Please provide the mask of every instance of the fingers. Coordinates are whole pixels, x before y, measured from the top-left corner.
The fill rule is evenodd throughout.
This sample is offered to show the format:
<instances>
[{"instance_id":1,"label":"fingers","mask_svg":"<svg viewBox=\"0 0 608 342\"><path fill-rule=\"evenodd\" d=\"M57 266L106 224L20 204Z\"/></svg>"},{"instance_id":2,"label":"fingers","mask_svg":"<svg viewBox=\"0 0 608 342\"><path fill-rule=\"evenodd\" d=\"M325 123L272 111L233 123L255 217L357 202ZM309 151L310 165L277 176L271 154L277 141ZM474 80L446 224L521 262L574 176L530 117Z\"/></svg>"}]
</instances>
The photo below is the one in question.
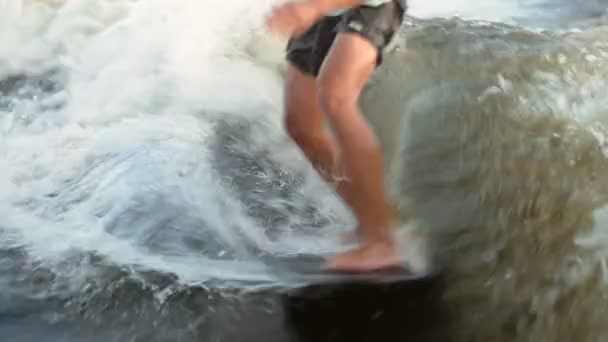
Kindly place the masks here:
<instances>
[{"instance_id":1,"label":"fingers","mask_svg":"<svg viewBox=\"0 0 608 342\"><path fill-rule=\"evenodd\" d=\"M293 27L297 20L294 9L292 4L286 4L278 7L273 10L271 14L266 21L266 25L269 30L278 33L282 33L287 35L291 34L294 28Z\"/></svg>"}]
</instances>

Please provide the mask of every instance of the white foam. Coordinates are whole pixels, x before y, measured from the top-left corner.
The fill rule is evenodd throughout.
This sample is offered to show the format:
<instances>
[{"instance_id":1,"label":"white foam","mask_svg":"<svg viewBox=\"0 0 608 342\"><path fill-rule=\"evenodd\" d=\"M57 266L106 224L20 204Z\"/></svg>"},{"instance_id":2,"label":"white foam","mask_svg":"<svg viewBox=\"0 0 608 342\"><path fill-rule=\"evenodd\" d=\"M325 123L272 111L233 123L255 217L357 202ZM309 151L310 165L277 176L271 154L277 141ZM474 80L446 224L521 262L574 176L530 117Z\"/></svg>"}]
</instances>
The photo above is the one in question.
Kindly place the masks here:
<instances>
[{"instance_id":1,"label":"white foam","mask_svg":"<svg viewBox=\"0 0 608 342\"><path fill-rule=\"evenodd\" d=\"M242 251L242 236L269 252L293 249L324 248L318 239L296 241L291 234L286 244L270 240L261 227L245 214L245 210L217 180L218 176L211 168L206 149L217 118L252 119L262 124L270 141L282 139L280 116L282 84L273 69L254 63L243 51L249 32L257 28L270 2L233 1L229 2L204 2L155 0L145 1L113 1L85 0L73 2L0 1L0 76L34 72L57 66L67 81L54 101L67 104L59 109L40 110L37 99L23 99L2 116L0 154L0 207L7 238L0 243L26 246L34 258L53 264L75 249L100 253L119 264L134 263L177 274L184 281L204 281L206 277L232 277L247 273L245 261L235 261L231 273L224 262L191 255L184 251L181 257L151 253L137 246L144 237L131 234L129 239L121 239L105 231L105 224L138 201L139 196L150 199L158 197L203 219L212 234L236 251ZM145 227L154 227L163 216L158 213L150 213L150 217L131 229L145 233ZM283 157L302 160L293 149ZM92 214L110 208L101 218ZM53 194L58 197L53 201L44 196ZM328 216L333 210L326 206Z\"/></svg>"},{"instance_id":2,"label":"white foam","mask_svg":"<svg viewBox=\"0 0 608 342\"><path fill-rule=\"evenodd\" d=\"M508 0L484 0L480 1L468 0L440 1L408 0L409 14L419 17L427 18L438 17L450 17L455 16L467 19L476 19L503 22L513 22L513 18L522 14L524 10L518 1Z\"/></svg>"}]
</instances>

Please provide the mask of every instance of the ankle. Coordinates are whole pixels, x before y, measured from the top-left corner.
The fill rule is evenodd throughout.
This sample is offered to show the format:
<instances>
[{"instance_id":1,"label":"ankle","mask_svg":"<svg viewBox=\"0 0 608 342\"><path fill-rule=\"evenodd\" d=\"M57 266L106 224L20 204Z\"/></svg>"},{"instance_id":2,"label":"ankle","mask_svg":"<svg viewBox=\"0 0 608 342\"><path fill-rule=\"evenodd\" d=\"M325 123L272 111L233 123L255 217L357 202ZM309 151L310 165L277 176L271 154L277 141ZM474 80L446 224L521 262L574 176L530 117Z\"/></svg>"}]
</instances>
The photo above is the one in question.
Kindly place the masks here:
<instances>
[{"instance_id":1,"label":"ankle","mask_svg":"<svg viewBox=\"0 0 608 342\"><path fill-rule=\"evenodd\" d=\"M375 215L359 219L360 224L358 227L359 234L367 241L374 241L388 243L394 241L396 226L393 219L386 213L383 215Z\"/></svg>"},{"instance_id":2,"label":"ankle","mask_svg":"<svg viewBox=\"0 0 608 342\"><path fill-rule=\"evenodd\" d=\"M388 231L384 232L375 232L371 234L365 233L362 236L361 242L363 245L388 247L393 248L397 245L395 237L391 232Z\"/></svg>"}]
</instances>

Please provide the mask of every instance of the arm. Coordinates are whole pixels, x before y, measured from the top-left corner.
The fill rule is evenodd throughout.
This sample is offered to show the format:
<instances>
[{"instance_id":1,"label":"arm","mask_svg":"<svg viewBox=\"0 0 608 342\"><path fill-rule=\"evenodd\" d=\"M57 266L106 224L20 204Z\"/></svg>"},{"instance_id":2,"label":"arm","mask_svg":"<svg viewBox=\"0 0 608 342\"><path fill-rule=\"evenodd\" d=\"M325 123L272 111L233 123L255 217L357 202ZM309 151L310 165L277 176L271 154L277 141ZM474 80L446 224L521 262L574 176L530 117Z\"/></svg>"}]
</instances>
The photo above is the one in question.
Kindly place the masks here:
<instances>
[{"instance_id":1,"label":"arm","mask_svg":"<svg viewBox=\"0 0 608 342\"><path fill-rule=\"evenodd\" d=\"M356 6L363 3L364 0L292 0L275 8L267 20L267 27L273 31L278 31L290 35L301 33L310 27L315 21L331 12Z\"/></svg>"}]
</instances>

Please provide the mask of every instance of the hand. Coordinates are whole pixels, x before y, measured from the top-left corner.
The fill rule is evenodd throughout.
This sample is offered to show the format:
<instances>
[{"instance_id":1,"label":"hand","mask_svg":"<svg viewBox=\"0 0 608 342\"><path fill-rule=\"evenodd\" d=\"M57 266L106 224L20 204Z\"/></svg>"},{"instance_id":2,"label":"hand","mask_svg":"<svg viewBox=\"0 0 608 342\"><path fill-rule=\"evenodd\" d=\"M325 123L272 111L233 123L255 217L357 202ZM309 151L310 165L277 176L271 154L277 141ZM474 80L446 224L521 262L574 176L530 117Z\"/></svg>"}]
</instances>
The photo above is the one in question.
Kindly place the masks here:
<instances>
[{"instance_id":1,"label":"hand","mask_svg":"<svg viewBox=\"0 0 608 342\"><path fill-rule=\"evenodd\" d=\"M295 3L291 2L279 6L275 8L267 19L266 24L269 30L291 36L302 34L318 20L321 14L317 7L315 5L308 2Z\"/></svg>"}]
</instances>

